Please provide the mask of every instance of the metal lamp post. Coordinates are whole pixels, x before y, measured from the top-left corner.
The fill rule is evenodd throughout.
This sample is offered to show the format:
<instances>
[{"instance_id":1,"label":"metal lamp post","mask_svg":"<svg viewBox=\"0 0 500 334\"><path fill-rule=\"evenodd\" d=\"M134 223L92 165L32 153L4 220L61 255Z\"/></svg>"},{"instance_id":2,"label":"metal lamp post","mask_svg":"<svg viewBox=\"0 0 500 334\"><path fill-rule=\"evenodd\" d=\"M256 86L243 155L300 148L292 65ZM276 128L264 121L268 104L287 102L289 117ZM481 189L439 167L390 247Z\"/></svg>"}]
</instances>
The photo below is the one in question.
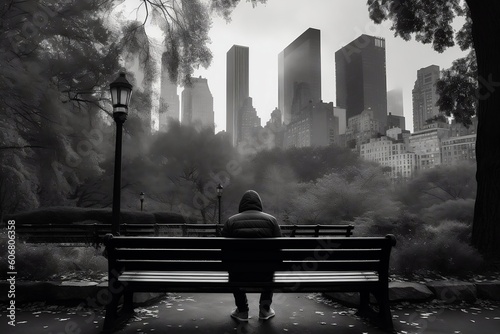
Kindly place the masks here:
<instances>
[{"instance_id":1,"label":"metal lamp post","mask_svg":"<svg viewBox=\"0 0 500 334\"><path fill-rule=\"evenodd\" d=\"M216 188L218 200L218 224L221 224L221 198L223 191L223 186L219 183L217 187Z\"/></svg>"},{"instance_id":2,"label":"metal lamp post","mask_svg":"<svg viewBox=\"0 0 500 334\"><path fill-rule=\"evenodd\" d=\"M112 210L112 235L120 235L120 207L121 185L121 168L122 146L122 132L123 124L127 118L129 104L132 91L132 86L125 77L125 73L120 73L119 77L109 85L111 94L113 110L113 117L116 124L116 137L114 171L113 199Z\"/></svg>"},{"instance_id":3,"label":"metal lamp post","mask_svg":"<svg viewBox=\"0 0 500 334\"><path fill-rule=\"evenodd\" d=\"M144 192L141 192L140 195L141 208L141 212L143 211L143 207L144 197L145 196Z\"/></svg>"}]
</instances>

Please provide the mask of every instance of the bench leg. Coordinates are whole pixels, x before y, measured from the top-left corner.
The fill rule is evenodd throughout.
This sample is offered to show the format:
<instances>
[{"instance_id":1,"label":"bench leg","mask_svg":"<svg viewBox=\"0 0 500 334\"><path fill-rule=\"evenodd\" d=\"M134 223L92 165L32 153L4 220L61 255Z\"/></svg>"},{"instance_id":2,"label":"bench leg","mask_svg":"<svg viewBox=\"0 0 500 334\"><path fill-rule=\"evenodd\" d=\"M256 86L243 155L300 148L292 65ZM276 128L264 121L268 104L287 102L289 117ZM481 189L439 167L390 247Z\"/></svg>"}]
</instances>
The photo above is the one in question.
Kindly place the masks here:
<instances>
[{"instance_id":1,"label":"bench leg","mask_svg":"<svg viewBox=\"0 0 500 334\"><path fill-rule=\"evenodd\" d=\"M390 333L394 330L393 326L392 317L390 309L389 293L388 289L384 289L383 291L379 291L376 293L376 297L379 304L379 319L381 323L382 328Z\"/></svg>"},{"instance_id":2,"label":"bench leg","mask_svg":"<svg viewBox=\"0 0 500 334\"><path fill-rule=\"evenodd\" d=\"M126 289L124 292L124 297L123 312L126 314L130 314L134 312L133 299L133 291Z\"/></svg>"},{"instance_id":3,"label":"bench leg","mask_svg":"<svg viewBox=\"0 0 500 334\"><path fill-rule=\"evenodd\" d=\"M111 301L107 304L106 308L105 321L104 319L103 332L106 333L110 333L113 331L117 321L118 315L117 309L118 307L119 300L121 296L121 294L119 293L115 293L109 292L111 296Z\"/></svg>"},{"instance_id":4,"label":"bench leg","mask_svg":"<svg viewBox=\"0 0 500 334\"><path fill-rule=\"evenodd\" d=\"M367 291L361 291L360 293L360 297L359 308L357 314L358 315L362 317L366 317L370 315L369 298L369 292Z\"/></svg>"}]
</instances>

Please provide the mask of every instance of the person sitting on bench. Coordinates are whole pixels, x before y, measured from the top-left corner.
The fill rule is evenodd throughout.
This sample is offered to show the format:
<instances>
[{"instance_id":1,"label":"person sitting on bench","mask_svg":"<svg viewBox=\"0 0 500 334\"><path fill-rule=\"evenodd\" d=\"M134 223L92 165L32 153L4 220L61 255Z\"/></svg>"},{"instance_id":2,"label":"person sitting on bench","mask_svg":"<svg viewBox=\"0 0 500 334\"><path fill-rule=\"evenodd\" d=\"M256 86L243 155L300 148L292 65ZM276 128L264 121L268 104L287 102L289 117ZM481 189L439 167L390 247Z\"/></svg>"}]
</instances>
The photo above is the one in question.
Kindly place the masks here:
<instances>
[{"instance_id":1,"label":"person sitting on bench","mask_svg":"<svg viewBox=\"0 0 500 334\"><path fill-rule=\"evenodd\" d=\"M280 227L275 217L267 213L263 212L262 202L258 193L253 190L249 190L244 193L239 204L239 213L228 218L222 230L222 236L226 237L245 238L281 237L282 235ZM234 293L235 303L237 307L231 314L232 317L240 321L248 321L248 301L245 292L238 289ZM270 290L261 293L259 304L259 319L266 320L275 316L275 312L271 307L273 292ZM258 275L255 273L233 273L229 272L229 279L238 281L259 280L272 280L274 273L261 273Z\"/></svg>"}]
</instances>

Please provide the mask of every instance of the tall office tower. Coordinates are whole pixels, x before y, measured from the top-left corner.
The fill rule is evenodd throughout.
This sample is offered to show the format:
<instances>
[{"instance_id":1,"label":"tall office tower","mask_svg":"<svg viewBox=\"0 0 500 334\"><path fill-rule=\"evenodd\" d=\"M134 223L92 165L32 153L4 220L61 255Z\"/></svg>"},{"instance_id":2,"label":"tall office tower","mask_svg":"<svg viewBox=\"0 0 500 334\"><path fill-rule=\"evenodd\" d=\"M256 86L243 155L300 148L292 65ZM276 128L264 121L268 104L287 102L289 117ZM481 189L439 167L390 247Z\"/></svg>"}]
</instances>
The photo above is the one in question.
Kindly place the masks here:
<instances>
[{"instance_id":1,"label":"tall office tower","mask_svg":"<svg viewBox=\"0 0 500 334\"><path fill-rule=\"evenodd\" d=\"M395 116L404 116L403 99L403 92L402 88L397 88L391 90L387 92L387 110L388 114L391 114Z\"/></svg>"},{"instance_id":2,"label":"tall office tower","mask_svg":"<svg viewBox=\"0 0 500 334\"><path fill-rule=\"evenodd\" d=\"M235 146L241 138L240 134L238 132L238 125L240 121L238 113L244 102L249 96L249 48L247 47L237 45L233 45L227 53L226 88L226 130L233 146Z\"/></svg>"},{"instance_id":3,"label":"tall office tower","mask_svg":"<svg viewBox=\"0 0 500 334\"><path fill-rule=\"evenodd\" d=\"M167 131L170 120L179 121L179 96L177 93L177 84L171 81L169 76L168 71L165 65L165 59L163 56L162 59L161 86L160 95L159 125L159 131Z\"/></svg>"},{"instance_id":4,"label":"tall office tower","mask_svg":"<svg viewBox=\"0 0 500 334\"><path fill-rule=\"evenodd\" d=\"M238 113L240 121L238 128L238 133L240 134L239 138L238 143L251 140L254 133L256 127L261 127L261 119L257 115L256 109L253 106L251 97L247 97L245 100L243 105L240 109Z\"/></svg>"},{"instance_id":5,"label":"tall office tower","mask_svg":"<svg viewBox=\"0 0 500 334\"><path fill-rule=\"evenodd\" d=\"M327 103L319 102L317 103L311 103L302 111L300 115L289 123L285 131L284 144L284 148L297 147L310 147L327 146L333 144L338 136L338 118L334 114L333 102Z\"/></svg>"},{"instance_id":6,"label":"tall office tower","mask_svg":"<svg viewBox=\"0 0 500 334\"><path fill-rule=\"evenodd\" d=\"M336 82L336 101L337 107L346 109L346 115L347 119L360 114L365 110L371 109L374 113L374 117L380 124L383 132L387 122L387 105L386 70L385 39L363 34L353 41L335 52Z\"/></svg>"},{"instance_id":7,"label":"tall office tower","mask_svg":"<svg viewBox=\"0 0 500 334\"><path fill-rule=\"evenodd\" d=\"M334 116L338 118L339 122L339 135L341 135L345 134L347 126L346 111L345 109L337 107L334 107Z\"/></svg>"},{"instance_id":8,"label":"tall office tower","mask_svg":"<svg viewBox=\"0 0 500 334\"><path fill-rule=\"evenodd\" d=\"M182 93L182 124L187 125L192 125L199 129L202 127L214 127L213 97L208 86L207 79L200 77L198 78L192 78L191 81L192 85L185 87Z\"/></svg>"},{"instance_id":9,"label":"tall office tower","mask_svg":"<svg viewBox=\"0 0 500 334\"><path fill-rule=\"evenodd\" d=\"M271 112L270 119L266 124L265 129L272 133L274 140L274 147L283 148L284 139L284 135L286 127L283 123L282 116L282 112L277 107Z\"/></svg>"},{"instance_id":10,"label":"tall office tower","mask_svg":"<svg viewBox=\"0 0 500 334\"><path fill-rule=\"evenodd\" d=\"M294 118L300 117L300 112L308 107L310 101L318 104L321 100L321 61L320 38L320 30L309 28L281 52L278 57L278 69L279 73L278 82L278 107L283 113L283 120L285 124L289 124Z\"/></svg>"},{"instance_id":11,"label":"tall office tower","mask_svg":"<svg viewBox=\"0 0 500 334\"><path fill-rule=\"evenodd\" d=\"M413 123L414 131L422 130L429 120L440 115L439 108L435 105L439 97L436 91L436 84L440 76L440 68L436 65L432 65L425 68L423 68L417 71L417 79L415 82L414 89L412 90L413 104Z\"/></svg>"},{"instance_id":12,"label":"tall office tower","mask_svg":"<svg viewBox=\"0 0 500 334\"><path fill-rule=\"evenodd\" d=\"M387 130L396 127L401 129L402 130L406 130L405 123L405 118L404 116L392 115L390 111L389 114L387 116Z\"/></svg>"}]
</instances>

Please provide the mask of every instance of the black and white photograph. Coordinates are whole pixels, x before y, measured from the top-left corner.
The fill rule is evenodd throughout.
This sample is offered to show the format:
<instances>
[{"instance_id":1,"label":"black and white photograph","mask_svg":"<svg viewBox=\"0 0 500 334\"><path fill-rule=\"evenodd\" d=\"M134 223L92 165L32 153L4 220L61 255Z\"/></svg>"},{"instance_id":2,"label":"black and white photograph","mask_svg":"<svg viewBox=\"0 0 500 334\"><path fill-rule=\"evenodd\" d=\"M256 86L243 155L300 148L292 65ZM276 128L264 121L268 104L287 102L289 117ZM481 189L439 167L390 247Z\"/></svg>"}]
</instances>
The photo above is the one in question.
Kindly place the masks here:
<instances>
[{"instance_id":1,"label":"black and white photograph","mask_svg":"<svg viewBox=\"0 0 500 334\"><path fill-rule=\"evenodd\" d=\"M339 334L500 334L500 1L491 0L1 0L0 5L0 282L0 332L7 334L140 334L153 333L192 334Z\"/></svg>"}]
</instances>

